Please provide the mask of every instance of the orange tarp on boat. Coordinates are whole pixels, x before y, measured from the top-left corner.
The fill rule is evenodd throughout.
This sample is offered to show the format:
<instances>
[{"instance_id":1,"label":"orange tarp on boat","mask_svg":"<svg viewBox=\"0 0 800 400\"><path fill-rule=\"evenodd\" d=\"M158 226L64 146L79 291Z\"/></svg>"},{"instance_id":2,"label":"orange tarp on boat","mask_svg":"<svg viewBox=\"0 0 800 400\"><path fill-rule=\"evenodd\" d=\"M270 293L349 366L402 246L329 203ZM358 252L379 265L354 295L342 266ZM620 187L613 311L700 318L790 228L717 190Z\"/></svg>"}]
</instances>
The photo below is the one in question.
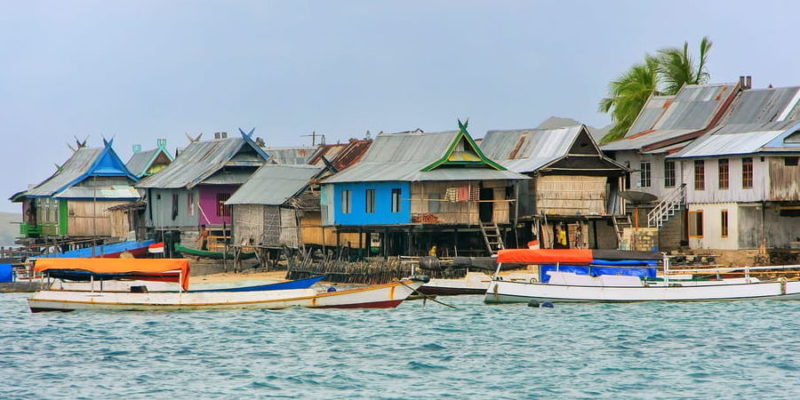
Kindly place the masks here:
<instances>
[{"instance_id":1,"label":"orange tarp on boat","mask_svg":"<svg viewBox=\"0 0 800 400\"><path fill-rule=\"evenodd\" d=\"M184 290L188 290L189 284L190 265L188 260L184 259L144 259L88 258L40 258L35 261L35 272L43 272L49 270L80 270L95 273L119 274L122 273L163 273L171 271L181 271L181 281L180 283Z\"/></svg>"},{"instance_id":2,"label":"orange tarp on boat","mask_svg":"<svg viewBox=\"0 0 800 400\"><path fill-rule=\"evenodd\" d=\"M580 264L588 264L592 262L593 258L593 254L591 249L508 249L498 251L497 262L503 264L553 264L557 263Z\"/></svg>"}]
</instances>

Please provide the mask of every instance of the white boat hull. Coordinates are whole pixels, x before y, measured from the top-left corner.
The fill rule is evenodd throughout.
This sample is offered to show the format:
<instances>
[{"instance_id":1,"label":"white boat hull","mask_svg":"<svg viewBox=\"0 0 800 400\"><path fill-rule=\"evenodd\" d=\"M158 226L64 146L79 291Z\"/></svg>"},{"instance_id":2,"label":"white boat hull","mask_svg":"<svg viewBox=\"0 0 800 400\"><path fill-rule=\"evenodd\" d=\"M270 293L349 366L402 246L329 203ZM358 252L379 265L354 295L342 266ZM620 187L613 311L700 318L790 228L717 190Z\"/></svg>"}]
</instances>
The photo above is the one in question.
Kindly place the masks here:
<instances>
[{"instance_id":1,"label":"white boat hull","mask_svg":"<svg viewBox=\"0 0 800 400\"><path fill-rule=\"evenodd\" d=\"M612 286L585 286L499 281L492 281L485 296L485 303L515 303L535 301L543 302L618 302L669 301L717 301L758 299L800 300L800 281L780 282L776 281L768 282L700 285L684 286L632 286L628 287Z\"/></svg>"},{"instance_id":2,"label":"white boat hull","mask_svg":"<svg viewBox=\"0 0 800 400\"><path fill-rule=\"evenodd\" d=\"M406 280L388 284L341 291L320 293L313 289L299 289L244 292L180 292L140 293L67 291L49 290L37 292L28 300L32 312L49 311L99 310L160 311L211 309L279 309L291 307L332 308L391 308L397 306L422 285L421 281Z\"/></svg>"},{"instance_id":3,"label":"white boat hull","mask_svg":"<svg viewBox=\"0 0 800 400\"><path fill-rule=\"evenodd\" d=\"M444 295L485 294L491 282L491 278L488 274L471 272L464 278L458 279L432 279L420 288L419 292L429 295Z\"/></svg>"}]
</instances>

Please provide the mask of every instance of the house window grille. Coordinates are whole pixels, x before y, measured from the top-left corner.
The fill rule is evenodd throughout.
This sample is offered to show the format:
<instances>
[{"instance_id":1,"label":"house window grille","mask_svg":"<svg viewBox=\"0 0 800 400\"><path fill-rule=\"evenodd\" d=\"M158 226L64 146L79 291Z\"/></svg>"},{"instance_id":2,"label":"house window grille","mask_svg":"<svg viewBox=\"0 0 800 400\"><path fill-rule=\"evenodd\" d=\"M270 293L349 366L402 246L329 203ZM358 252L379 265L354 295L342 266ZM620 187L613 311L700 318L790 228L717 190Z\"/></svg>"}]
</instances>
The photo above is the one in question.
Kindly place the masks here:
<instances>
[{"instance_id":1,"label":"house window grille","mask_svg":"<svg viewBox=\"0 0 800 400\"><path fill-rule=\"evenodd\" d=\"M664 187L675 187L676 184L675 165L674 161L664 161Z\"/></svg>"},{"instance_id":2,"label":"house window grille","mask_svg":"<svg viewBox=\"0 0 800 400\"><path fill-rule=\"evenodd\" d=\"M704 169L705 164L704 160L695 160L694 163L694 186L695 190L704 190L705 182L705 167Z\"/></svg>"},{"instance_id":3,"label":"house window grille","mask_svg":"<svg viewBox=\"0 0 800 400\"><path fill-rule=\"evenodd\" d=\"M753 187L753 158L742 158L742 187L746 189Z\"/></svg>"},{"instance_id":4,"label":"house window grille","mask_svg":"<svg viewBox=\"0 0 800 400\"><path fill-rule=\"evenodd\" d=\"M726 238L728 237L728 210L722 210L721 213L721 237Z\"/></svg>"},{"instance_id":5,"label":"house window grille","mask_svg":"<svg viewBox=\"0 0 800 400\"><path fill-rule=\"evenodd\" d=\"M651 162L643 162L639 165L641 166L640 175L640 187L651 187Z\"/></svg>"},{"instance_id":6,"label":"house window grille","mask_svg":"<svg viewBox=\"0 0 800 400\"><path fill-rule=\"evenodd\" d=\"M728 159L719 159L718 161L719 189L724 190L729 189L729 163Z\"/></svg>"},{"instance_id":7,"label":"house window grille","mask_svg":"<svg viewBox=\"0 0 800 400\"><path fill-rule=\"evenodd\" d=\"M343 190L341 193L341 199L342 203L341 208L341 212L344 214L350 214L351 212L351 191L349 190Z\"/></svg>"},{"instance_id":8,"label":"house window grille","mask_svg":"<svg viewBox=\"0 0 800 400\"><path fill-rule=\"evenodd\" d=\"M391 192L391 211L392 213L396 213L401 211L401 189L399 188L394 188Z\"/></svg>"},{"instance_id":9,"label":"house window grille","mask_svg":"<svg viewBox=\"0 0 800 400\"><path fill-rule=\"evenodd\" d=\"M374 189L367 189L366 192L366 198L365 196L366 205L365 203L366 209L366 213L375 213L376 207L376 190Z\"/></svg>"}]
</instances>

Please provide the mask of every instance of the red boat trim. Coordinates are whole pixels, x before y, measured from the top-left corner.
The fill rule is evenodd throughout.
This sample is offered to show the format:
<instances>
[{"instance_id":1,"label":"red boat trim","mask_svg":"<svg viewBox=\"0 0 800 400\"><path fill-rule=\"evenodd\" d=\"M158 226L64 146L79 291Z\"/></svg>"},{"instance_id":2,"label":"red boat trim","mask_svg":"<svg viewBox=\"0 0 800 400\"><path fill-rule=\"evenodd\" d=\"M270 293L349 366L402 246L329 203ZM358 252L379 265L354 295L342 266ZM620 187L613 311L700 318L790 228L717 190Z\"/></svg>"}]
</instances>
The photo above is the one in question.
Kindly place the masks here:
<instances>
[{"instance_id":1,"label":"red boat trim","mask_svg":"<svg viewBox=\"0 0 800 400\"><path fill-rule=\"evenodd\" d=\"M382 308L394 308L400 305L404 300L390 300L388 301L374 302L340 305L324 306L314 307L317 308Z\"/></svg>"}]
</instances>

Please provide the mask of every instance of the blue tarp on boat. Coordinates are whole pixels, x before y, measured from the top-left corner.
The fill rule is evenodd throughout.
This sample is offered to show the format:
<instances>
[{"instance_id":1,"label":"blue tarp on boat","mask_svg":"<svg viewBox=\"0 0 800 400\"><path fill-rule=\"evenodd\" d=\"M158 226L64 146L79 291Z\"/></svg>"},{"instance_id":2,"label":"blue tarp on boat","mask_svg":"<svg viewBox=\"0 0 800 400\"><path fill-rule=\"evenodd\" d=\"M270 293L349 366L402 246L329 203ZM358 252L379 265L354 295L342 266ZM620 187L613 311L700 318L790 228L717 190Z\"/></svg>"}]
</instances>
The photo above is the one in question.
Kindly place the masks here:
<instances>
[{"instance_id":1,"label":"blue tarp on boat","mask_svg":"<svg viewBox=\"0 0 800 400\"><path fill-rule=\"evenodd\" d=\"M326 277L324 276L320 276L298 280L263 285L242 287L238 287L222 289L193 290L190 292L239 292L252 291L275 290L304 289L309 288Z\"/></svg>"},{"instance_id":2,"label":"blue tarp on boat","mask_svg":"<svg viewBox=\"0 0 800 400\"><path fill-rule=\"evenodd\" d=\"M573 265L557 265L550 264L540 266L540 281L545 283L549 282L550 277L548 272L552 271L571 272L580 275L589 275L593 276L608 275L616 275L637 276L641 278L656 278L656 267L624 267Z\"/></svg>"},{"instance_id":3,"label":"blue tarp on boat","mask_svg":"<svg viewBox=\"0 0 800 400\"><path fill-rule=\"evenodd\" d=\"M13 280L13 265L9 264L0 264L0 282L12 282Z\"/></svg>"},{"instance_id":4,"label":"blue tarp on boat","mask_svg":"<svg viewBox=\"0 0 800 400\"><path fill-rule=\"evenodd\" d=\"M94 257L100 257L109 254L113 254L144 248L156 242L152 240L147 240L145 241L129 241L98 246L95 247L94 253ZM40 255L38 258L89 258L93 257L92 247L79 249L56 254ZM38 257L31 257L33 259Z\"/></svg>"}]
</instances>

